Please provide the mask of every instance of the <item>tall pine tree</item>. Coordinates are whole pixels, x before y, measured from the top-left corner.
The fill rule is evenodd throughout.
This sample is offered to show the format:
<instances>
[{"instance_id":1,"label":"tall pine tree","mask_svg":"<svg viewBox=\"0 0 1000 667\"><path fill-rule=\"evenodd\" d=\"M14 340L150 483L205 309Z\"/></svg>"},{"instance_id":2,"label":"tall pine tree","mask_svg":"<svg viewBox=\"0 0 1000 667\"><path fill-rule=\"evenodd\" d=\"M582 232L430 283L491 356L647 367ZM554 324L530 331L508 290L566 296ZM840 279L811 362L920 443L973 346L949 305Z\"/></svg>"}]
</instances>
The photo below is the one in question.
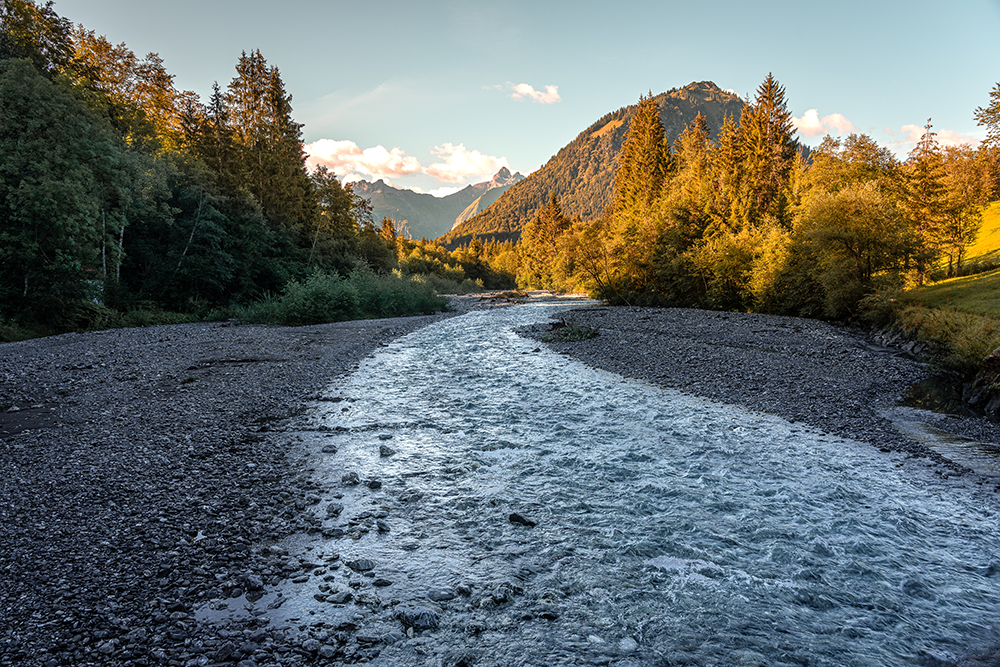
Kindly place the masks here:
<instances>
[{"instance_id":1,"label":"tall pine tree","mask_svg":"<svg viewBox=\"0 0 1000 667\"><path fill-rule=\"evenodd\" d=\"M743 224L752 225L768 215L783 225L788 222L788 195L787 188L795 159L795 146L792 136L794 132L791 113L787 109L784 87L770 73L758 89L754 103L744 110L740 124L740 136L742 141L743 181L737 217Z\"/></svg>"}]
</instances>

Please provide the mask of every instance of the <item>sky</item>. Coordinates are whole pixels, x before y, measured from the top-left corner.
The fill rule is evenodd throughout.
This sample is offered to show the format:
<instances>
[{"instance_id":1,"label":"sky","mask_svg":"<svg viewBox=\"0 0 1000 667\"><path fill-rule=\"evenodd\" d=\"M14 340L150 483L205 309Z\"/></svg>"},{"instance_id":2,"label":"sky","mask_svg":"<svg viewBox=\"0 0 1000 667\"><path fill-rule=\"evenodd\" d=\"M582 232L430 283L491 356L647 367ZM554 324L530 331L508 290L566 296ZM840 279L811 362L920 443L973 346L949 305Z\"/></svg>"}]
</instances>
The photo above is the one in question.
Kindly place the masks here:
<instances>
[{"instance_id":1,"label":"sky","mask_svg":"<svg viewBox=\"0 0 1000 667\"><path fill-rule=\"evenodd\" d=\"M55 0L54 9L61 15L143 55L153 51L161 56L178 89L195 91L206 101L216 80L224 88L234 76L239 53L259 49L269 64L279 69L310 154L310 164L326 164L345 180L377 180L440 196L491 177L502 166L528 175L604 114L636 102L640 96L707 80L750 99L769 72L783 87L802 142L815 146L827 134L865 133L904 158L930 118L940 143L974 143L986 136L973 117L975 108L989 104L989 93L1000 80L1000 0L842 0L831 2L717 0L713 2L616 0L607 2L383 0L376 2L329 0Z\"/></svg>"}]
</instances>

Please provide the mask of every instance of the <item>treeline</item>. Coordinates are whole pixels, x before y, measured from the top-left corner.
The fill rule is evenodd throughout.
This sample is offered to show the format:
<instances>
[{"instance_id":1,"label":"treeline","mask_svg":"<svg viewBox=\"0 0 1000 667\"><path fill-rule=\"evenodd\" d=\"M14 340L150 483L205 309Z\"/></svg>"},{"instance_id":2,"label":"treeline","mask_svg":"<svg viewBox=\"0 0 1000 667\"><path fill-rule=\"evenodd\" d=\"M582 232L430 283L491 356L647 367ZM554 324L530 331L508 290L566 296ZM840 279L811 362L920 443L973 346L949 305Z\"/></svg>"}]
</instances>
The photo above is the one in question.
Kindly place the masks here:
<instances>
[{"instance_id":1,"label":"treeline","mask_svg":"<svg viewBox=\"0 0 1000 667\"><path fill-rule=\"evenodd\" d=\"M258 50L240 54L232 80L224 87L216 84L207 103L190 91L179 91L156 53L143 57L59 16L51 5L24 0L0 0L0 317L4 322L53 329L87 328L133 310L171 311L196 316L282 294L320 275L345 280L355 273L389 276L388 282L359 277L359 283L409 291L416 310L442 306L426 299L430 286L393 284L391 273L397 266L397 244L377 226L366 203L325 170L306 171L301 127L292 117L292 96L286 91L278 68L269 64ZM359 302L352 316L384 314L376 306Z\"/></svg>"},{"instance_id":2,"label":"treeline","mask_svg":"<svg viewBox=\"0 0 1000 667\"><path fill-rule=\"evenodd\" d=\"M995 92L992 106L977 111L977 119L990 128L991 138L979 149L939 146L929 120L922 138L903 163L865 134L852 134L844 139L827 138L806 157L796 141L783 87L769 74L737 122L728 116L714 142L701 115L669 146L652 98L641 98L618 158L613 201L597 221L568 220L555 197L524 228L518 248L518 281L521 286L587 290L614 303L671 305L759 311L817 317L850 317L866 297L925 282L933 271L957 274L979 229L983 207L998 196L1000 177L996 128L1000 126L1000 93Z\"/></svg>"}]
</instances>

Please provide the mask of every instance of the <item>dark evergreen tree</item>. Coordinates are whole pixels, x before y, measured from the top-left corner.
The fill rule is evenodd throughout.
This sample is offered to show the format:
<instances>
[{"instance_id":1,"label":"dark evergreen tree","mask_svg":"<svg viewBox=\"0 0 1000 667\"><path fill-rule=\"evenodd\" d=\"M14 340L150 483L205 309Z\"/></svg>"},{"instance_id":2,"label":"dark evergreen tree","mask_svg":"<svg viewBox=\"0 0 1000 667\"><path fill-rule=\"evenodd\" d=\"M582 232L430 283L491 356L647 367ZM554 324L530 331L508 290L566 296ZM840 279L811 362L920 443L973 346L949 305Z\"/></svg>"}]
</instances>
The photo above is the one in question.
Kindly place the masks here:
<instances>
[{"instance_id":1,"label":"dark evergreen tree","mask_svg":"<svg viewBox=\"0 0 1000 667\"><path fill-rule=\"evenodd\" d=\"M659 107L650 95L641 97L629 124L629 128L618 157L615 175L613 208L616 214L633 212L640 208L648 207L656 200L671 169L671 159L659 113Z\"/></svg>"},{"instance_id":2,"label":"dark evergreen tree","mask_svg":"<svg viewBox=\"0 0 1000 667\"><path fill-rule=\"evenodd\" d=\"M947 215L947 193L945 181L945 169L941 149L932 130L931 119L927 120L924 134L908 156L905 173L906 177L903 202L907 220L920 241L920 247L912 259L913 278L917 284L923 284L940 251L945 235L944 229Z\"/></svg>"},{"instance_id":3,"label":"dark evergreen tree","mask_svg":"<svg viewBox=\"0 0 1000 667\"><path fill-rule=\"evenodd\" d=\"M978 125L986 127L987 131L987 136L983 143L987 147L995 149L1000 149L1000 83L998 82L990 92L990 100L989 104L983 107L979 107L975 110L974 117Z\"/></svg>"},{"instance_id":4,"label":"dark evergreen tree","mask_svg":"<svg viewBox=\"0 0 1000 667\"><path fill-rule=\"evenodd\" d=\"M567 270L559 265L559 239L570 229L571 221L563 215L560 204L553 192L549 201L523 229L518 247L521 258L521 270L517 278L520 284L536 288L553 288L554 282L566 278Z\"/></svg>"}]
</instances>

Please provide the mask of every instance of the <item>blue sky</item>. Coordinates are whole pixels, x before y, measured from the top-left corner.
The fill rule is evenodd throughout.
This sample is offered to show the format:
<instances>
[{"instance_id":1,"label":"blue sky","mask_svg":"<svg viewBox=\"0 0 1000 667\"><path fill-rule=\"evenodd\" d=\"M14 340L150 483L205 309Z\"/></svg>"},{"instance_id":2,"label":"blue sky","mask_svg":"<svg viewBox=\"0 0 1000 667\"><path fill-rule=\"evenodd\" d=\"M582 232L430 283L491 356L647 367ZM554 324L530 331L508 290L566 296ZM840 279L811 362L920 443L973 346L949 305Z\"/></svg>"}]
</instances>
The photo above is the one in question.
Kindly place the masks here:
<instances>
[{"instance_id":1,"label":"blue sky","mask_svg":"<svg viewBox=\"0 0 1000 667\"><path fill-rule=\"evenodd\" d=\"M1000 79L1000 0L918 1L874 0L820 3L783 1L647 2L520 2L433 2L287 0L282 3L253 0L56 0L56 12L143 55L154 51L163 58L178 87L208 97L213 81L228 84L241 51L257 49L278 69L293 99L294 115L314 153L348 179L381 177L398 186L442 193L488 178L500 165L529 174L603 114L634 102L641 96L708 79L743 96L753 93L769 71L785 86L790 110L803 123L802 141L815 145L824 130L865 132L903 156L912 145L913 135L930 117L942 143L974 140L985 136L973 119L974 108L987 104L989 92Z\"/></svg>"}]
</instances>

